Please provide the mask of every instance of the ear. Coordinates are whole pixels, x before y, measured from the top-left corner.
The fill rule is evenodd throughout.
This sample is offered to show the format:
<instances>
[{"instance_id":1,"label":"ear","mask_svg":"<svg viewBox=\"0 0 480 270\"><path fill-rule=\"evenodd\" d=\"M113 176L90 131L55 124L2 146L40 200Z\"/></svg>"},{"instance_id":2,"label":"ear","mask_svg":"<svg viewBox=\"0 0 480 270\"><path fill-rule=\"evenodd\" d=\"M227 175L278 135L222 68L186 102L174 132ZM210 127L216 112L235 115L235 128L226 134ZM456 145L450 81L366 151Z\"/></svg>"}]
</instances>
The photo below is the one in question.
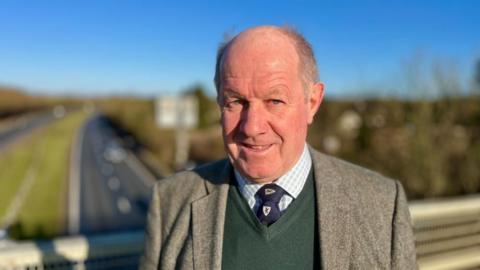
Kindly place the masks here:
<instances>
[{"instance_id":1,"label":"ear","mask_svg":"<svg viewBox=\"0 0 480 270\"><path fill-rule=\"evenodd\" d=\"M312 86L310 96L307 102L308 104L308 116L307 120L308 124L312 124L315 115L323 100L324 94L324 84L321 82L317 82Z\"/></svg>"}]
</instances>

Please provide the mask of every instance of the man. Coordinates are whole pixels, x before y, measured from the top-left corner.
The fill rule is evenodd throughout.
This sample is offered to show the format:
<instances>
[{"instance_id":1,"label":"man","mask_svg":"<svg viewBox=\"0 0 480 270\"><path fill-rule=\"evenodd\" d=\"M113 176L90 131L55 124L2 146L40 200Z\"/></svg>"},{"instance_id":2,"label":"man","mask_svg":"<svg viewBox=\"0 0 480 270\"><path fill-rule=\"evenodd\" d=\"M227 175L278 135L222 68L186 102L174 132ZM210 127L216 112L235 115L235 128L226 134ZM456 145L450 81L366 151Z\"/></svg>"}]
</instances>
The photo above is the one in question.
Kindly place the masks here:
<instances>
[{"instance_id":1,"label":"man","mask_svg":"<svg viewBox=\"0 0 480 270\"><path fill-rule=\"evenodd\" d=\"M177 174L156 184L148 220L145 255L142 261L142 269L415 269L414 245L406 199L401 184L359 167L319 153L306 145L307 127L311 124L323 97L323 84L318 81L316 63L310 46L304 38L293 30L269 26L247 29L220 48L217 58L215 80L221 112L223 136L228 158L190 171Z\"/></svg>"}]
</instances>

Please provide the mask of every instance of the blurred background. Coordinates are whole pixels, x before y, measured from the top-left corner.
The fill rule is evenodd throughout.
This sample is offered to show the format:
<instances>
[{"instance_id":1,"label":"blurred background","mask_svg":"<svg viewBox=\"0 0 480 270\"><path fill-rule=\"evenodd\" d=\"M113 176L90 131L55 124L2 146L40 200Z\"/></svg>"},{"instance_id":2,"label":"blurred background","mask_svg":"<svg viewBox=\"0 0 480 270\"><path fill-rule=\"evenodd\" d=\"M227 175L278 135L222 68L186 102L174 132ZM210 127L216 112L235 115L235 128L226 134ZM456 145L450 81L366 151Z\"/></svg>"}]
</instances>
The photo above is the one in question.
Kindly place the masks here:
<instances>
[{"instance_id":1,"label":"blurred background","mask_svg":"<svg viewBox=\"0 0 480 270\"><path fill-rule=\"evenodd\" d=\"M377 171L402 183L410 200L421 269L460 269L480 266L480 202L476 195L480 190L480 5L477 1L262 1L242 1L237 3L188 1L172 3L156 1L7 1L0 2L0 269L39 267L58 269L136 269L143 244L143 232L152 186L155 182L179 170L188 169L224 156L213 78L216 50L222 40L249 27L263 24L286 25L296 28L312 43L317 59L321 80L326 84L326 98L309 131L308 142L316 149Z\"/></svg>"}]
</instances>

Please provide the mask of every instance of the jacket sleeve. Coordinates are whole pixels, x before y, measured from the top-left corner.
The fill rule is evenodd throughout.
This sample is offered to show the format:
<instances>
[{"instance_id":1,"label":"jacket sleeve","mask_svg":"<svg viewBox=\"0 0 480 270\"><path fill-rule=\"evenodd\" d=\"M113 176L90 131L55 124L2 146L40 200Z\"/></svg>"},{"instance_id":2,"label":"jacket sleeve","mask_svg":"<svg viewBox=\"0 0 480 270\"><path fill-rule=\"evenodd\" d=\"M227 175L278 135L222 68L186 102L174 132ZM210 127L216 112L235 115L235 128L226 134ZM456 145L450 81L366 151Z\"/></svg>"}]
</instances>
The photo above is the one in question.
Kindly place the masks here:
<instances>
[{"instance_id":1,"label":"jacket sleeve","mask_svg":"<svg viewBox=\"0 0 480 270\"><path fill-rule=\"evenodd\" d=\"M396 197L395 206L392 223L392 242L391 257L392 269L418 269L416 262L416 253L411 220L405 193L401 184L396 180Z\"/></svg>"},{"instance_id":2,"label":"jacket sleeve","mask_svg":"<svg viewBox=\"0 0 480 270\"><path fill-rule=\"evenodd\" d=\"M141 259L139 269L146 270L154 269L158 269L159 258L161 250L160 244L162 235L161 234L160 217L159 212L160 206L160 202L158 192L158 182L154 187L152 198L150 205L147 221L145 235L145 248L144 253Z\"/></svg>"}]
</instances>

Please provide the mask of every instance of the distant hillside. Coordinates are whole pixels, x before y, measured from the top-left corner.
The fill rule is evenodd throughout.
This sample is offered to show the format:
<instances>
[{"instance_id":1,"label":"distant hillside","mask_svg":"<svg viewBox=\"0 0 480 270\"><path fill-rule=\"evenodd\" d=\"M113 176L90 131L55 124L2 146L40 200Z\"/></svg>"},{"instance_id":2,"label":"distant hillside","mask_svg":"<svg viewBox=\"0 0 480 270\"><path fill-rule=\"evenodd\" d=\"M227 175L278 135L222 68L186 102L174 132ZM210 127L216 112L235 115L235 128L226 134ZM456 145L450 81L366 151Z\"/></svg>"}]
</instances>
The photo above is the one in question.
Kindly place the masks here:
<instances>
[{"instance_id":1,"label":"distant hillside","mask_svg":"<svg viewBox=\"0 0 480 270\"><path fill-rule=\"evenodd\" d=\"M26 94L19 89L14 88L10 87L0 87L0 118L13 114L20 113L25 111L30 110L39 106L38 102L32 97Z\"/></svg>"},{"instance_id":2,"label":"distant hillside","mask_svg":"<svg viewBox=\"0 0 480 270\"><path fill-rule=\"evenodd\" d=\"M67 106L77 106L83 102L82 100L73 98L53 97L46 96L32 95L27 93L23 90L19 88L3 86L0 86L0 119L24 113L47 109L56 105L61 104Z\"/></svg>"}]
</instances>

